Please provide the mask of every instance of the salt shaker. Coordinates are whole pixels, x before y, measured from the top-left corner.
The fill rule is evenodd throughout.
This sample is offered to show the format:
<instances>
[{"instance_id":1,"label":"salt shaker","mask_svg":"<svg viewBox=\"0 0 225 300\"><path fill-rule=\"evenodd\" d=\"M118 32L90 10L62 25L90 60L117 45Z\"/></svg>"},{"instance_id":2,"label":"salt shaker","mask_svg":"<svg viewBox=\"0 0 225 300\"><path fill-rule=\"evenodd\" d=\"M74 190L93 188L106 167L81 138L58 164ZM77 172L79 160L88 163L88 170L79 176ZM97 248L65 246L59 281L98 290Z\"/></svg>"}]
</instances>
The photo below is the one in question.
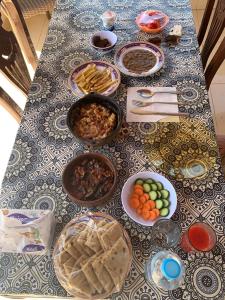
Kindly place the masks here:
<instances>
[{"instance_id":1,"label":"salt shaker","mask_svg":"<svg viewBox=\"0 0 225 300\"><path fill-rule=\"evenodd\" d=\"M116 13L112 11L108 11L110 10L106 11L102 14L100 18L102 19L103 25L105 29L106 30L110 30L111 32L114 28L114 26L116 19Z\"/></svg>"}]
</instances>

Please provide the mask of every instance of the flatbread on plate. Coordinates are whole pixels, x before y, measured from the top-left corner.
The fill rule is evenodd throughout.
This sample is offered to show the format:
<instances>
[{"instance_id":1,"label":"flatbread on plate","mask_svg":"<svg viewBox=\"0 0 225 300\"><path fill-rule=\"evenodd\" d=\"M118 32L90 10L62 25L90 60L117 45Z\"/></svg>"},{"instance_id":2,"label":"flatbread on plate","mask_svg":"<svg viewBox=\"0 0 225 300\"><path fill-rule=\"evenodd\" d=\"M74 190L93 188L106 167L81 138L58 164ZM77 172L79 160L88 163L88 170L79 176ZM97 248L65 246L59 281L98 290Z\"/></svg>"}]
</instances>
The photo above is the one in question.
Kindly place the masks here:
<instances>
[{"instance_id":1,"label":"flatbread on plate","mask_svg":"<svg viewBox=\"0 0 225 300\"><path fill-rule=\"evenodd\" d=\"M100 228L104 226L110 222L106 221L106 219L104 219L99 221L97 220L95 221L97 228Z\"/></svg>"},{"instance_id":2,"label":"flatbread on plate","mask_svg":"<svg viewBox=\"0 0 225 300\"><path fill-rule=\"evenodd\" d=\"M82 271L78 271L73 274L69 280L69 285L71 288L76 290L87 295L89 297L95 293L95 290L89 284L87 280L87 279Z\"/></svg>"},{"instance_id":3,"label":"flatbread on plate","mask_svg":"<svg viewBox=\"0 0 225 300\"><path fill-rule=\"evenodd\" d=\"M114 221L110 224L112 225L105 230L100 233L99 237L102 247L106 250L110 249L116 242L119 238L123 236L123 231L122 233L121 225L116 221Z\"/></svg>"},{"instance_id":4,"label":"flatbread on plate","mask_svg":"<svg viewBox=\"0 0 225 300\"><path fill-rule=\"evenodd\" d=\"M111 249L106 252L103 256L103 257L102 261L107 270L110 274L113 280L115 285L118 290L121 286L121 283L123 283L125 277L128 270L130 255L128 247L126 243L123 238L119 238L119 239Z\"/></svg>"},{"instance_id":5,"label":"flatbread on plate","mask_svg":"<svg viewBox=\"0 0 225 300\"><path fill-rule=\"evenodd\" d=\"M102 293L104 289L103 286L96 275L93 269L92 264L92 263L95 259L96 258L91 258L83 265L82 270L86 277L90 285L94 287L100 295Z\"/></svg>"},{"instance_id":6,"label":"flatbread on plate","mask_svg":"<svg viewBox=\"0 0 225 300\"><path fill-rule=\"evenodd\" d=\"M57 257L59 264L63 265L67 260L71 258L71 256L67 251L63 250L57 255Z\"/></svg>"},{"instance_id":7,"label":"flatbread on plate","mask_svg":"<svg viewBox=\"0 0 225 300\"><path fill-rule=\"evenodd\" d=\"M98 279L104 288L107 293L111 293L114 287L114 283L109 273L102 262L102 255L99 256L99 257L92 262L92 266L95 273Z\"/></svg>"},{"instance_id":8,"label":"flatbread on plate","mask_svg":"<svg viewBox=\"0 0 225 300\"><path fill-rule=\"evenodd\" d=\"M71 273L74 265L76 262L76 260L71 256L63 265L65 272L66 275L69 276L70 276Z\"/></svg>"},{"instance_id":9,"label":"flatbread on plate","mask_svg":"<svg viewBox=\"0 0 225 300\"><path fill-rule=\"evenodd\" d=\"M89 257L93 255L95 252L85 245L86 239L80 239L82 238L76 237L74 237L72 243L72 244L80 253L85 254ZM79 238L79 240L77 239Z\"/></svg>"},{"instance_id":10,"label":"flatbread on plate","mask_svg":"<svg viewBox=\"0 0 225 300\"><path fill-rule=\"evenodd\" d=\"M77 260L82 254L76 247L76 244L71 241L70 241L66 243L65 246L65 250L73 257Z\"/></svg>"},{"instance_id":11,"label":"flatbread on plate","mask_svg":"<svg viewBox=\"0 0 225 300\"><path fill-rule=\"evenodd\" d=\"M76 240L76 242L75 247L78 244L88 256L92 256L95 252L92 249L85 245L85 244L87 241L88 236L92 231L92 227L90 226L86 226L86 227L79 235Z\"/></svg>"},{"instance_id":12,"label":"flatbread on plate","mask_svg":"<svg viewBox=\"0 0 225 300\"><path fill-rule=\"evenodd\" d=\"M91 249L96 253L98 253L101 249L102 251L102 247L99 240L97 232L94 228L92 231L93 232L90 232L87 238L87 242L86 240L85 245L89 247Z\"/></svg>"}]
</instances>

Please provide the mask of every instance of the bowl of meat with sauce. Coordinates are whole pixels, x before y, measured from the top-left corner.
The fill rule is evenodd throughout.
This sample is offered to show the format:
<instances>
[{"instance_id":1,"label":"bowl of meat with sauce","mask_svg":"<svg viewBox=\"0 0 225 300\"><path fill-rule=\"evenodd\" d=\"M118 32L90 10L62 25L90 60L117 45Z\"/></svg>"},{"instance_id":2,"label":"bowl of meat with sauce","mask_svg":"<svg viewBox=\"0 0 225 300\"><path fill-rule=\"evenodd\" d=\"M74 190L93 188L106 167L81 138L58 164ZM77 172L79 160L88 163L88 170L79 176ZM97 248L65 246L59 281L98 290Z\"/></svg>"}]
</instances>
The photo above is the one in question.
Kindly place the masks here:
<instances>
[{"instance_id":1,"label":"bowl of meat with sauce","mask_svg":"<svg viewBox=\"0 0 225 300\"><path fill-rule=\"evenodd\" d=\"M134 77L144 77L152 75L158 71L163 67L164 63L164 54L162 49L153 44L146 42L142 42L136 41L138 42L132 42L125 45L120 48L116 53L114 57L114 62L120 71L126 75Z\"/></svg>"},{"instance_id":2,"label":"bowl of meat with sauce","mask_svg":"<svg viewBox=\"0 0 225 300\"><path fill-rule=\"evenodd\" d=\"M105 156L101 154L97 153L86 153L78 156L68 163L64 170L62 177L63 188L68 195L71 200L76 203L80 205L88 207L92 207L102 205L110 199L116 186L117 174L116 170L114 166L110 160Z\"/></svg>"},{"instance_id":3,"label":"bowl of meat with sauce","mask_svg":"<svg viewBox=\"0 0 225 300\"><path fill-rule=\"evenodd\" d=\"M77 139L81 142L90 146L96 147L101 146L109 142L116 136L120 129L122 124L122 111L117 103L109 97L93 93L91 93L86 96L80 99L74 103L71 107L68 112L67 119L67 124L70 130L75 137Z\"/></svg>"}]
</instances>

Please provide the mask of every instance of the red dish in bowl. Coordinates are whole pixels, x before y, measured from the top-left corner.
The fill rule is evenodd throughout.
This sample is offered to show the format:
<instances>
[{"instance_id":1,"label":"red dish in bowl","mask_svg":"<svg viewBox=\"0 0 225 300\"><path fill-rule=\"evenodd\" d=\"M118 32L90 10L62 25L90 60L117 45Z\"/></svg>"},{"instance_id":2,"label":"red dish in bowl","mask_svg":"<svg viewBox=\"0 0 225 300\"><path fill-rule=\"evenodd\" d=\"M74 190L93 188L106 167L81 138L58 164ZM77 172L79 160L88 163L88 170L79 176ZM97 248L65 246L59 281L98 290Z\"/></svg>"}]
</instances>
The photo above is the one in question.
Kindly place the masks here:
<instances>
[{"instance_id":1,"label":"red dish in bowl","mask_svg":"<svg viewBox=\"0 0 225 300\"><path fill-rule=\"evenodd\" d=\"M169 22L169 18L167 15L160 11L154 10L147 10L138 15L136 19L136 23L140 29L141 30L148 33L158 33L162 31L168 23Z\"/></svg>"}]
</instances>

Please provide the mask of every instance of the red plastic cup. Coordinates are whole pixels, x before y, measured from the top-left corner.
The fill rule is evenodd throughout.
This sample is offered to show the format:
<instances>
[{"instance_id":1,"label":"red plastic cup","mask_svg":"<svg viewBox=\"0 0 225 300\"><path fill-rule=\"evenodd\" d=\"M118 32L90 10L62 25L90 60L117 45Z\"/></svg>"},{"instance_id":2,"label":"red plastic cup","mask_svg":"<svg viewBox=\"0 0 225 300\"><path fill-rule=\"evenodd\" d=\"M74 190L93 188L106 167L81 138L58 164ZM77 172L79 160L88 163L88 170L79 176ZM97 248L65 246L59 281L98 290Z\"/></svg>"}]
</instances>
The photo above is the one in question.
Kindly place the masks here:
<instances>
[{"instance_id":1,"label":"red plastic cup","mask_svg":"<svg viewBox=\"0 0 225 300\"><path fill-rule=\"evenodd\" d=\"M198 252L196 251L204 252L211 251L209 250L213 249L216 243L216 235L214 231L210 226L205 223L203 223L197 222L199 223L195 223L189 227L189 229L184 233L182 237L180 246L185 252L189 252L193 251Z\"/></svg>"}]
</instances>

